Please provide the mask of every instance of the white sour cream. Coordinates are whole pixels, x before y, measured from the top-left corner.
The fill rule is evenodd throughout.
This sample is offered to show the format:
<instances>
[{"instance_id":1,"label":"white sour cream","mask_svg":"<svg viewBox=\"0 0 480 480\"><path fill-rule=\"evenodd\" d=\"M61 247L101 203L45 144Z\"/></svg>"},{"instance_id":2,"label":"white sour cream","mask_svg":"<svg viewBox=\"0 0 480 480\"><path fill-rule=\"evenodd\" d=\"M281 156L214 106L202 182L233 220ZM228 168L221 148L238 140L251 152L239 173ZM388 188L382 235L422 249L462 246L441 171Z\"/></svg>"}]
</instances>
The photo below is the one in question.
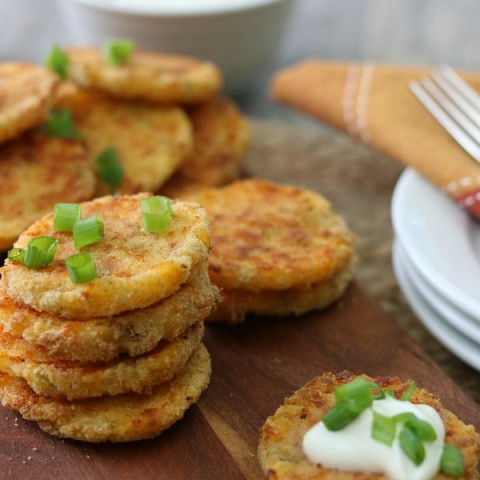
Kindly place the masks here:
<instances>
[{"instance_id":1,"label":"white sour cream","mask_svg":"<svg viewBox=\"0 0 480 480\"><path fill-rule=\"evenodd\" d=\"M303 440L303 450L307 458L312 462L328 468L335 468L348 471L385 473L393 480L431 480L438 471L443 448L445 431L443 423L439 415L432 407L387 397L381 400L375 400L371 408L367 409L349 425L340 431L329 431L321 421L306 432ZM403 452L396 437L391 447L371 438L371 433L373 418L372 410L386 416L391 417L400 413L409 412L413 413L420 419L429 422L436 432L437 438L434 442L424 443L425 451L425 460L417 467Z\"/></svg>"}]
</instances>

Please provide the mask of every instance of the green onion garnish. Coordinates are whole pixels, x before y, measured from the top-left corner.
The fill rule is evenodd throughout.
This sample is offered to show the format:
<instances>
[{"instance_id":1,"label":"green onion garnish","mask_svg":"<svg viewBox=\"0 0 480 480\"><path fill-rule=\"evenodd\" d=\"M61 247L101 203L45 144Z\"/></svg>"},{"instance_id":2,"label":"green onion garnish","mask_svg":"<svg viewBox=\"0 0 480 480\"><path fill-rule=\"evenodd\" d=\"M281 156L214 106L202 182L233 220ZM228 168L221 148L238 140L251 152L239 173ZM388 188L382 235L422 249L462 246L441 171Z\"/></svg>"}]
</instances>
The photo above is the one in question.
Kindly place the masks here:
<instances>
[{"instance_id":1,"label":"green onion garnish","mask_svg":"<svg viewBox=\"0 0 480 480\"><path fill-rule=\"evenodd\" d=\"M396 435L396 429L397 423L393 417L387 417L378 413L374 411L373 414L373 422L371 434L372 438L385 444L385 445L392 446L394 440Z\"/></svg>"},{"instance_id":2,"label":"green onion garnish","mask_svg":"<svg viewBox=\"0 0 480 480\"><path fill-rule=\"evenodd\" d=\"M74 224L81 218L81 210L79 204L69 203L59 203L55 205L54 212L54 230L61 232L72 232Z\"/></svg>"},{"instance_id":3,"label":"green onion garnish","mask_svg":"<svg viewBox=\"0 0 480 480\"><path fill-rule=\"evenodd\" d=\"M421 464L424 460L425 456L425 449L422 442L413 430L406 425L405 425L399 435L399 442L400 446L407 457L417 466Z\"/></svg>"},{"instance_id":4,"label":"green onion garnish","mask_svg":"<svg viewBox=\"0 0 480 480\"><path fill-rule=\"evenodd\" d=\"M25 253L25 249L16 247L9 250L7 256L10 261L15 262L22 262L24 261Z\"/></svg>"},{"instance_id":5,"label":"green onion garnish","mask_svg":"<svg viewBox=\"0 0 480 480\"><path fill-rule=\"evenodd\" d=\"M399 444L405 455L417 466L423 462L426 456L424 443L434 442L437 438L435 430L431 424L426 421L419 419L413 412L405 412L389 417L383 415L375 411L372 411L373 418L371 434L372 438L390 447L397 437ZM384 391L376 384L358 377L354 380L335 389L336 405L324 415L323 422L326 428L333 431L341 430L358 417L363 411L371 406L375 400L383 399L387 396L396 398L394 393L389 387ZM464 468L462 454L455 446L446 444L443 449L440 465L440 469L445 473L452 476L461 477L464 473ZM399 400L408 401L416 388L416 383L411 383ZM401 430L398 437L397 430Z\"/></svg>"},{"instance_id":6,"label":"green onion garnish","mask_svg":"<svg viewBox=\"0 0 480 480\"><path fill-rule=\"evenodd\" d=\"M436 440L437 436L435 431L431 424L414 416L412 419L406 420L408 421L404 424L413 431L422 442L432 442Z\"/></svg>"},{"instance_id":7,"label":"green onion garnish","mask_svg":"<svg viewBox=\"0 0 480 480\"><path fill-rule=\"evenodd\" d=\"M50 114L44 125L47 132L50 136L55 137L66 139L75 140L81 139L81 137L75 129L73 119L70 111L66 110L53 110Z\"/></svg>"},{"instance_id":8,"label":"green onion garnish","mask_svg":"<svg viewBox=\"0 0 480 480\"><path fill-rule=\"evenodd\" d=\"M85 283L91 281L97 277L96 266L92 255L88 252L83 252L72 255L66 259L66 264L68 272L72 282L77 283Z\"/></svg>"},{"instance_id":9,"label":"green onion garnish","mask_svg":"<svg viewBox=\"0 0 480 480\"><path fill-rule=\"evenodd\" d=\"M161 196L153 196L140 200L144 226L145 230L152 233L157 233L165 231L169 226L173 215L171 206L171 202L168 198Z\"/></svg>"},{"instance_id":10,"label":"green onion garnish","mask_svg":"<svg viewBox=\"0 0 480 480\"><path fill-rule=\"evenodd\" d=\"M332 431L337 431L343 429L359 416L359 414L350 408L349 403L343 402L338 404L327 412L323 418L323 422L326 428Z\"/></svg>"},{"instance_id":11,"label":"green onion garnish","mask_svg":"<svg viewBox=\"0 0 480 480\"><path fill-rule=\"evenodd\" d=\"M133 50L134 46L134 42L130 40L124 39L116 39L118 40L113 40L106 43L103 48L103 54L104 58L109 64L116 65L120 65L126 62L129 58Z\"/></svg>"},{"instance_id":12,"label":"green onion garnish","mask_svg":"<svg viewBox=\"0 0 480 480\"><path fill-rule=\"evenodd\" d=\"M97 243L103 238L104 232L104 223L98 214L97 214L85 219L81 219L76 222L73 227L73 234L74 246L78 249L91 244Z\"/></svg>"},{"instance_id":13,"label":"green onion garnish","mask_svg":"<svg viewBox=\"0 0 480 480\"><path fill-rule=\"evenodd\" d=\"M69 59L67 55L58 45L54 45L51 49L45 60L45 66L56 72L60 79L65 80L68 78L68 69Z\"/></svg>"},{"instance_id":14,"label":"green onion garnish","mask_svg":"<svg viewBox=\"0 0 480 480\"><path fill-rule=\"evenodd\" d=\"M416 389L417 388L416 383L413 383L409 385L409 386L400 397L400 400L409 401L413 393Z\"/></svg>"},{"instance_id":15,"label":"green onion garnish","mask_svg":"<svg viewBox=\"0 0 480 480\"><path fill-rule=\"evenodd\" d=\"M353 410L357 412L361 412L373 404L373 397L371 391L371 382L369 382L360 377L359 377L352 381L339 387L335 390L335 395L337 403L344 402L349 402Z\"/></svg>"},{"instance_id":16,"label":"green onion garnish","mask_svg":"<svg viewBox=\"0 0 480 480\"><path fill-rule=\"evenodd\" d=\"M32 268L34 269L39 268L49 263L53 260L58 245L58 241L56 238L47 236L42 236L31 239L27 246L24 259L24 265L28 268Z\"/></svg>"},{"instance_id":17,"label":"green onion garnish","mask_svg":"<svg viewBox=\"0 0 480 480\"><path fill-rule=\"evenodd\" d=\"M116 150L112 148L107 148L101 152L97 158L97 169L101 180L109 186L113 193L123 180L123 168L121 164Z\"/></svg>"},{"instance_id":18,"label":"green onion garnish","mask_svg":"<svg viewBox=\"0 0 480 480\"><path fill-rule=\"evenodd\" d=\"M451 476L456 477L464 477L464 467L463 458L461 453L459 449L454 446L449 444L444 444L443 450L440 462L440 467L441 471Z\"/></svg>"}]
</instances>

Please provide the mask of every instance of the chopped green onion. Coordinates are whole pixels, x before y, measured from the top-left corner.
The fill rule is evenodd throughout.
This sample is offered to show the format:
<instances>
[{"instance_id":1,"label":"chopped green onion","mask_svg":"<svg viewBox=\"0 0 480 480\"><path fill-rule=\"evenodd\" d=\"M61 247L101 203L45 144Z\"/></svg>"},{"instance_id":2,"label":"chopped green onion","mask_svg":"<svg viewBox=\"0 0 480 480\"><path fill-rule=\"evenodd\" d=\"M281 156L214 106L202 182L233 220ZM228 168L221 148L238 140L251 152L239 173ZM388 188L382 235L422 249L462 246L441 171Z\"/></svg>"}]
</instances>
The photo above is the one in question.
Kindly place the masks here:
<instances>
[{"instance_id":1,"label":"chopped green onion","mask_svg":"<svg viewBox=\"0 0 480 480\"><path fill-rule=\"evenodd\" d=\"M437 436L435 431L431 424L427 422L416 417L407 421L405 425L415 432L415 433L422 442L432 442L436 440Z\"/></svg>"},{"instance_id":2,"label":"chopped green onion","mask_svg":"<svg viewBox=\"0 0 480 480\"><path fill-rule=\"evenodd\" d=\"M103 238L104 232L104 224L98 213L86 219L77 220L73 227L73 234L74 246L78 249L85 246L99 242Z\"/></svg>"},{"instance_id":3,"label":"chopped green onion","mask_svg":"<svg viewBox=\"0 0 480 480\"><path fill-rule=\"evenodd\" d=\"M24 261L25 253L25 249L16 247L9 250L7 255L9 260L13 262L22 262Z\"/></svg>"},{"instance_id":4,"label":"chopped green onion","mask_svg":"<svg viewBox=\"0 0 480 480\"><path fill-rule=\"evenodd\" d=\"M97 158L97 168L100 179L108 185L113 193L123 180L123 168L121 164L116 150L112 148L107 148L101 152Z\"/></svg>"},{"instance_id":5,"label":"chopped green onion","mask_svg":"<svg viewBox=\"0 0 480 480\"><path fill-rule=\"evenodd\" d=\"M349 400L353 401L355 405L358 405L358 410L363 410L372 405L373 399L371 389L371 383L360 377L350 382L340 386L335 391L335 398L337 402L341 402Z\"/></svg>"},{"instance_id":6,"label":"chopped green onion","mask_svg":"<svg viewBox=\"0 0 480 480\"><path fill-rule=\"evenodd\" d=\"M64 138L62 139L78 140L82 138L75 129L72 116L70 111L66 110L53 110L50 114L48 118L45 123L45 128L48 134L53 137Z\"/></svg>"},{"instance_id":7,"label":"chopped green onion","mask_svg":"<svg viewBox=\"0 0 480 480\"><path fill-rule=\"evenodd\" d=\"M416 418L413 412L404 412L399 414L398 414L393 417L397 423L405 423L408 421Z\"/></svg>"},{"instance_id":8,"label":"chopped green onion","mask_svg":"<svg viewBox=\"0 0 480 480\"><path fill-rule=\"evenodd\" d=\"M24 259L24 265L28 268L32 268L34 269L39 268L49 263L53 260L58 245L58 241L56 238L47 236L35 237L28 243Z\"/></svg>"},{"instance_id":9,"label":"chopped green onion","mask_svg":"<svg viewBox=\"0 0 480 480\"><path fill-rule=\"evenodd\" d=\"M464 464L462 454L459 449L454 446L450 444L444 444L443 450L440 462L440 467L441 471L451 476L456 477L464 477Z\"/></svg>"},{"instance_id":10,"label":"chopped green onion","mask_svg":"<svg viewBox=\"0 0 480 480\"><path fill-rule=\"evenodd\" d=\"M335 431L341 430L348 425L354 420L358 417L359 413L352 410L347 402L338 403L338 404L327 412L323 418L323 422L325 426L328 430Z\"/></svg>"},{"instance_id":11,"label":"chopped green onion","mask_svg":"<svg viewBox=\"0 0 480 480\"><path fill-rule=\"evenodd\" d=\"M96 278L97 276L96 266L92 255L88 252L83 252L72 255L66 259L66 264L68 272L72 282L77 283L85 283L90 281Z\"/></svg>"},{"instance_id":12,"label":"chopped green onion","mask_svg":"<svg viewBox=\"0 0 480 480\"><path fill-rule=\"evenodd\" d=\"M133 50L134 46L134 42L130 40L124 39L118 39L107 42L104 46L103 51L104 58L109 64L116 65L120 65L126 62L129 58Z\"/></svg>"},{"instance_id":13,"label":"chopped green onion","mask_svg":"<svg viewBox=\"0 0 480 480\"><path fill-rule=\"evenodd\" d=\"M52 70L57 73L61 80L66 80L68 77L68 69L69 59L67 55L58 45L54 45L51 49L45 60L45 65Z\"/></svg>"},{"instance_id":14,"label":"chopped green onion","mask_svg":"<svg viewBox=\"0 0 480 480\"><path fill-rule=\"evenodd\" d=\"M422 442L414 431L406 425L405 425L399 435L399 442L400 446L407 457L417 466L421 464L424 460L425 456L425 449Z\"/></svg>"},{"instance_id":15,"label":"chopped green onion","mask_svg":"<svg viewBox=\"0 0 480 480\"><path fill-rule=\"evenodd\" d=\"M171 206L171 202L168 198L161 196L153 196L140 200L144 226L145 230L152 233L158 233L164 231L169 227L173 214Z\"/></svg>"},{"instance_id":16,"label":"chopped green onion","mask_svg":"<svg viewBox=\"0 0 480 480\"><path fill-rule=\"evenodd\" d=\"M400 397L400 400L407 401L410 399L413 393L416 389L417 388L416 383L413 383L409 385L409 386Z\"/></svg>"},{"instance_id":17,"label":"chopped green onion","mask_svg":"<svg viewBox=\"0 0 480 480\"><path fill-rule=\"evenodd\" d=\"M62 232L72 232L74 224L81 218L81 210L79 204L71 203L59 203L55 205L54 212L54 230Z\"/></svg>"},{"instance_id":18,"label":"chopped green onion","mask_svg":"<svg viewBox=\"0 0 480 480\"><path fill-rule=\"evenodd\" d=\"M392 445L396 435L396 429L397 423L393 417L387 417L378 413L374 411L373 414L373 422L371 434L372 438L386 445L390 446Z\"/></svg>"}]
</instances>

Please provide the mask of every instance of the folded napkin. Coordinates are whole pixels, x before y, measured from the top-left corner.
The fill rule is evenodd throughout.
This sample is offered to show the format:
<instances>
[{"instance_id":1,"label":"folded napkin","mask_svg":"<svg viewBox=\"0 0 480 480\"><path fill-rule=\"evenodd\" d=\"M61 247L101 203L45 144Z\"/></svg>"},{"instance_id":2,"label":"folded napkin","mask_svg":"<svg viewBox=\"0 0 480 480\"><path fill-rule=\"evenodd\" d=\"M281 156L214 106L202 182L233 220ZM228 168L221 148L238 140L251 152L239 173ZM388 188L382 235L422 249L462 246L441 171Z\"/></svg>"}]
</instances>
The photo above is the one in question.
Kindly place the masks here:
<instances>
[{"instance_id":1,"label":"folded napkin","mask_svg":"<svg viewBox=\"0 0 480 480\"><path fill-rule=\"evenodd\" d=\"M476 217L480 219L480 165L467 154L443 129L407 88L409 81L419 79L429 73L431 69L356 63L327 62L310 60L279 71L273 78L270 91L273 100L301 111L354 137L406 165L414 168L439 187ZM462 77L475 89L480 90L480 74L462 73Z\"/></svg>"}]
</instances>

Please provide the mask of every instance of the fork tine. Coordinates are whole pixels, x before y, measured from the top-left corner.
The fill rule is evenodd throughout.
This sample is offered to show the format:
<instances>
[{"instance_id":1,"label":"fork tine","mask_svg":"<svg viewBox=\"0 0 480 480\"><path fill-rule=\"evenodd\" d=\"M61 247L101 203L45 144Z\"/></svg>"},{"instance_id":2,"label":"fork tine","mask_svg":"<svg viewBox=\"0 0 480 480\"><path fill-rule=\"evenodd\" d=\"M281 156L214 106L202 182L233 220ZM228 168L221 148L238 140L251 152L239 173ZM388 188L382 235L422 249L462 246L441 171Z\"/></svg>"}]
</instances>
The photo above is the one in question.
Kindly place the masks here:
<instances>
[{"instance_id":1,"label":"fork tine","mask_svg":"<svg viewBox=\"0 0 480 480\"><path fill-rule=\"evenodd\" d=\"M450 82L450 84L456 88L458 92L462 94L476 109L480 111L480 95L467 84L453 69L447 66L442 66L439 71L441 72L442 76Z\"/></svg>"},{"instance_id":2,"label":"fork tine","mask_svg":"<svg viewBox=\"0 0 480 480\"><path fill-rule=\"evenodd\" d=\"M450 117L443 108L439 106L438 102L427 89L432 82L430 81L423 81L422 84L415 82L410 82L409 87L410 89L417 98L445 129L476 161L480 163L480 148L478 144Z\"/></svg>"},{"instance_id":3,"label":"fork tine","mask_svg":"<svg viewBox=\"0 0 480 480\"><path fill-rule=\"evenodd\" d=\"M446 112L469 134L475 139L480 139L480 130L453 100L447 96L448 92L443 91L432 81L428 79L425 79L420 82L422 85Z\"/></svg>"},{"instance_id":4,"label":"fork tine","mask_svg":"<svg viewBox=\"0 0 480 480\"><path fill-rule=\"evenodd\" d=\"M469 87L453 72L454 77L443 71L432 74L432 78L435 82L452 100L477 127L480 127L480 99L468 95L468 91ZM472 91L474 96L478 97L476 93Z\"/></svg>"}]
</instances>

